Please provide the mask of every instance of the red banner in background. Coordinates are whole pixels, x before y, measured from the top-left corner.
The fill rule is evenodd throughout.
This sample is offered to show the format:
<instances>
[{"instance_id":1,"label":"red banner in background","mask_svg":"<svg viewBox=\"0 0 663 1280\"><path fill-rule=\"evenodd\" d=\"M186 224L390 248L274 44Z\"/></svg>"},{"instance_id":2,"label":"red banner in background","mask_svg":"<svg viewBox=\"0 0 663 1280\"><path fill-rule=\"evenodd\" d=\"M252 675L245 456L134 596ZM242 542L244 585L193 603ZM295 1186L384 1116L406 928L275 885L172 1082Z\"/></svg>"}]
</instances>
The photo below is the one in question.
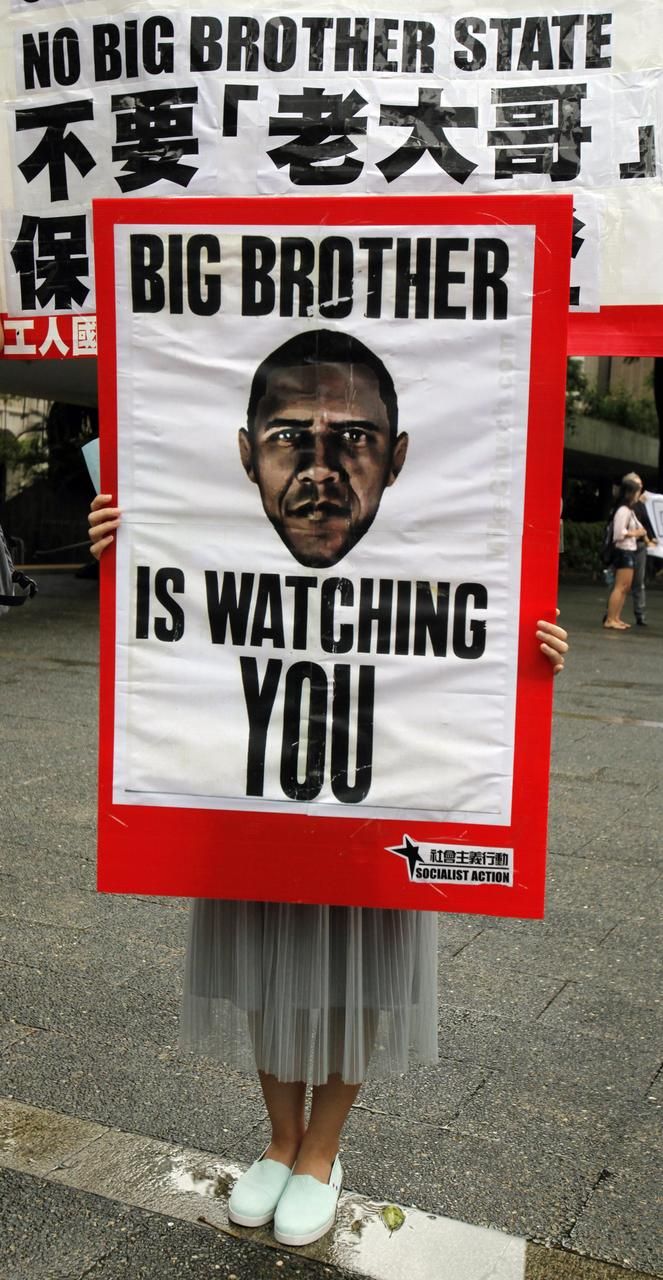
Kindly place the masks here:
<instances>
[{"instance_id":1,"label":"red banner in background","mask_svg":"<svg viewBox=\"0 0 663 1280\"><path fill-rule=\"evenodd\" d=\"M515 0L485 0L467 16L446 0L429 9L385 16L376 0L365 0L357 10L313 18L302 7L277 17L259 0L242 14L201 14L185 0L159 14L139 2L130 16L118 14L111 0L99 0L91 14L82 3L63 27L61 7L48 1L0 0L0 309L15 321L38 317L31 330L13 328L4 359L61 359L92 355L89 336L81 342L65 313L93 314L96 308L91 209L95 199L315 196L498 196L569 193L573 199L569 304L573 354L659 354L660 325L653 313L663 302L663 258L659 250L663 203L663 6L655 0L612 0L602 13L588 3L566 14L547 1L533 15Z\"/></svg>"},{"instance_id":2,"label":"red banner in background","mask_svg":"<svg viewBox=\"0 0 663 1280\"><path fill-rule=\"evenodd\" d=\"M654 357L663 354L663 305L646 307L605 307L595 313L569 313L568 354L574 356L595 356L602 355ZM97 315L79 315L67 313L55 316L27 316L11 317L0 315L0 324L4 330L5 345L0 354L10 358L28 360L44 358L66 359L80 357L93 357L97 355Z\"/></svg>"},{"instance_id":3,"label":"red banner in background","mask_svg":"<svg viewBox=\"0 0 663 1280\"><path fill-rule=\"evenodd\" d=\"M68 312L63 314L16 316L0 315L0 323L4 337L4 347L1 351L3 357L20 360L87 358L97 356L97 319L95 314L81 314Z\"/></svg>"}]
</instances>

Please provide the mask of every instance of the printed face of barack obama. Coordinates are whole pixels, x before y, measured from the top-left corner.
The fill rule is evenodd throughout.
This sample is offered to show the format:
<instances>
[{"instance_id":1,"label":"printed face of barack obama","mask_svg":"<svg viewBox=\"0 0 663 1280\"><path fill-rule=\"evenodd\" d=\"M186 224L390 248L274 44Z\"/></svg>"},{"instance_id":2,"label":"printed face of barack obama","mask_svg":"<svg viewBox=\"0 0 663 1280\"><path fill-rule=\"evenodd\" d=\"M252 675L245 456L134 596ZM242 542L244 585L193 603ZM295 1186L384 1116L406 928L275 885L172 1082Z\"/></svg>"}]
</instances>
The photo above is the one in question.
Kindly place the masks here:
<instances>
[{"instance_id":1,"label":"printed face of barack obama","mask_svg":"<svg viewBox=\"0 0 663 1280\"><path fill-rule=\"evenodd\" d=\"M384 489L392 485L403 467L409 442L406 432L398 433L398 404L393 382L382 361L359 340L343 332L316 330L295 336L269 355L255 371L247 412L247 426L239 431L240 456L249 479L258 486L267 517L296 560L304 566L321 568L335 566L364 535L376 516Z\"/></svg>"}]
</instances>

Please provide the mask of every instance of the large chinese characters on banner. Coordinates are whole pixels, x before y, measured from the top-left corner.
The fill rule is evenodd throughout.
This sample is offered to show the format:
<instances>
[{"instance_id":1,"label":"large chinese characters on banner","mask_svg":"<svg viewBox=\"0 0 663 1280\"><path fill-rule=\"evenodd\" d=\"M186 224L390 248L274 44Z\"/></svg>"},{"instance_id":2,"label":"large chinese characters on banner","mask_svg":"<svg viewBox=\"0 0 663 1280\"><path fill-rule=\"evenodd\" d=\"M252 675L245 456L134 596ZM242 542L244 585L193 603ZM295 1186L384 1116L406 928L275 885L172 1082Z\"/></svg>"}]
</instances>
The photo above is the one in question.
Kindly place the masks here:
<instances>
[{"instance_id":1,"label":"large chinese characters on banner","mask_svg":"<svg viewBox=\"0 0 663 1280\"><path fill-rule=\"evenodd\" d=\"M85 356L96 353L96 311L90 217L91 199L98 196L261 195L570 192L574 200L571 294L571 348L580 353L659 354L663 340L663 257L659 249L663 202L660 150L663 69L663 7L658 0L617 0L602 6L525 5L523 0L484 0L476 9L444 3L403 16L395 2L311 7L298 0L284 14L255 0L247 10L201 5L69 0L0 0L0 199L3 211L1 311L6 313L6 354L14 358Z\"/></svg>"},{"instance_id":2,"label":"large chinese characters on banner","mask_svg":"<svg viewBox=\"0 0 663 1280\"><path fill-rule=\"evenodd\" d=\"M326 198L97 202L95 245L100 287L102 486L118 495L124 518L116 549L102 561L102 677L99 836L101 889L535 915L542 913L552 678L534 638L537 618L554 616L571 210L569 198Z\"/></svg>"}]
</instances>

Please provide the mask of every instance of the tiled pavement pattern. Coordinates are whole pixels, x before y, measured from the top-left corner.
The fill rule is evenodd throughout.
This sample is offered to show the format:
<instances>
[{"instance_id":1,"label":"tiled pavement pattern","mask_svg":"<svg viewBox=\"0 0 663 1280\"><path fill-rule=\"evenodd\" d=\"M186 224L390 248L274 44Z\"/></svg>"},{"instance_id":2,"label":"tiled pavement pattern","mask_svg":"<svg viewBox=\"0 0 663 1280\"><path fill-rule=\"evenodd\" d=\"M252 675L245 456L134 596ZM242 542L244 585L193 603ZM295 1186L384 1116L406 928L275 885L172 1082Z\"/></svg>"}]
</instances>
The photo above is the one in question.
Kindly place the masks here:
<instances>
[{"instance_id":1,"label":"tiled pavement pattern","mask_svg":"<svg viewBox=\"0 0 663 1280\"><path fill-rule=\"evenodd\" d=\"M358 1195L397 1202L550 1246L527 1251L527 1280L583 1280L622 1271L588 1271L587 1257L654 1275L663 1274L655 1172L660 1096L660 895L656 869L663 827L660 775L663 756L663 592L651 592L650 629L622 634L601 632L602 588L574 585L561 590L563 619L573 631L573 660L557 685L547 919L538 923L455 916L441 918L440 1066L385 1084L366 1085L352 1114L345 1143L346 1182ZM96 588L67 576L44 576L39 599L0 623L2 770L0 842L0 1096L108 1129L213 1153L223 1164L249 1162L259 1150L266 1126L255 1082L177 1051L177 1012L187 905L174 900L102 897L94 890L94 768L96 725ZM346 1264L273 1252L244 1237L240 1242L199 1225L166 1219L77 1188L66 1188L39 1175L7 1169L0 1199L0 1275L3 1280L65 1280L176 1276L343 1275ZM15 1249L8 1265L2 1262L3 1241Z\"/></svg>"}]
</instances>

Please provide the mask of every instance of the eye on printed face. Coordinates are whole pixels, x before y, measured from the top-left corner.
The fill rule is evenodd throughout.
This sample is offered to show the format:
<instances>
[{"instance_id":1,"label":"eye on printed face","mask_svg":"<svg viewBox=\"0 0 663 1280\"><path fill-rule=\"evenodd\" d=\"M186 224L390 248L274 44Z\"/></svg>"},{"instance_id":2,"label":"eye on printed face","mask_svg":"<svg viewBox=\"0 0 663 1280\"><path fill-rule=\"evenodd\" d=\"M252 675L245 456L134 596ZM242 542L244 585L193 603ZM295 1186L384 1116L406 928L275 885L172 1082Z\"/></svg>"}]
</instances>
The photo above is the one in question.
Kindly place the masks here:
<instances>
[{"instance_id":1,"label":"eye on printed face","mask_svg":"<svg viewBox=\"0 0 663 1280\"><path fill-rule=\"evenodd\" d=\"M265 513L295 558L308 567L334 566L361 538L375 518L384 489L394 483L405 459L408 437L404 432L394 439L376 375L366 365L331 363L284 368L271 373L258 406L252 432L240 431L240 452L247 474L259 487Z\"/></svg>"}]
</instances>

